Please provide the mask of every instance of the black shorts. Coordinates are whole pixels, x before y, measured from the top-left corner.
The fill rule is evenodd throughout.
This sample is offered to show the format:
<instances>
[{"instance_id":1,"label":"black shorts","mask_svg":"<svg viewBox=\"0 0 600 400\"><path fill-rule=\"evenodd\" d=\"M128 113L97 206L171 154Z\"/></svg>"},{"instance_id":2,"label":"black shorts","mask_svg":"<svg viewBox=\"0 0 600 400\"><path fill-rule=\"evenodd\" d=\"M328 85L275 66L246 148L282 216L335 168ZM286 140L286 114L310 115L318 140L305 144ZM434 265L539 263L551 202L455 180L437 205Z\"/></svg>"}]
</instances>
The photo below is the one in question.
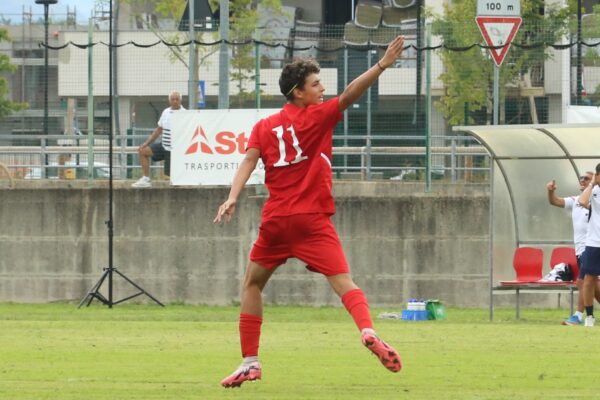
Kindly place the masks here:
<instances>
[{"instance_id":1,"label":"black shorts","mask_svg":"<svg viewBox=\"0 0 600 400\"><path fill-rule=\"evenodd\" d=\"M164 149L161 143L154 143L149 146L152 152L152 161L164 161L164 173L166 176L170 176L170 158L171 152Z\"/></svg>"},{"instance_id":2,"label":"black shorts","mask_svg":"<svg viewBox=\"0 0 600 400\"><path fill-rule=\"evenodd\" d=\"M593 275L597 276L600 275L600 247L594 247L586 246L585 250L583 254L583 262L582 269L584 270L584 274Z\"/></svg>"},{"instance_id":3,"label":"black shorts","mask_svg":"<svg viewBox=\"0 0 600 400\"><path fill-rule=\"evenodd\" d=\"M583 262L585 251L579 256L576 256L579 270L578 279L579 279L583 280L585 276L585 272L583 268Z\"/></svg>"}]
</instances>

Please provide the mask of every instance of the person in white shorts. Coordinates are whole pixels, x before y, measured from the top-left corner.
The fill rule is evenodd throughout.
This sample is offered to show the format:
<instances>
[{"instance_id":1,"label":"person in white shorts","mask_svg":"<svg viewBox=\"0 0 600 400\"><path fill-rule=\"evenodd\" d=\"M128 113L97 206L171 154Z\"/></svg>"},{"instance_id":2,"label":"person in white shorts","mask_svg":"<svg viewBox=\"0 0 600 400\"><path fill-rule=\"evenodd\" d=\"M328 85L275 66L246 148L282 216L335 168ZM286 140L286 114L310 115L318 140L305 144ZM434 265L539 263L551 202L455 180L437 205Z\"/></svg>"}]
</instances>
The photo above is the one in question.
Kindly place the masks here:
<instances>
[{"instance_id":1,"label":"person in white shorts","mask_svg":"<svg viewBox=\"0 0 600 400\"><path fill-rule=\"evenodd\" d=\"M176 91L172 91L169 95L169 102L170 106L163 111L159 120L156 128L144 143L141 144L138 149L139 158L143 173L142 177L132 185L132 187L141 188L151 187L150 168L150 157L154 161L164 161L164 172L166 176L170 176L171 135L171 115L175 112L186 109L181 104L181 94ZM157 138L162 135L161 143L154 143Z\"/></svg>"},{"instance_id":2,"label":"person in white shorts","mask_svg":"<svg viewBox=\"0 0 600 400\"><path fill-rule=\"evenodd\" d=\"M585 243L588 227L589 210L579 204L579 195L564 198L556 196L555 192L557 187L554 179L547 184L548 200L551 205L571 210L575 248L578 266L580 271L577 280L578 291L582 294L582 288L584 276L582 274L582 258L585 248ZM579 294L576 312L567 319L562 322L562 324L571 326L583 324L583 313L584 309L583 300L583 296ZM580 191L582 192L592 180L594 172L588 171L579 178ZM596 299L600 300L600 286L597 286L595 292Z\"/></svg>"}]
</instances>

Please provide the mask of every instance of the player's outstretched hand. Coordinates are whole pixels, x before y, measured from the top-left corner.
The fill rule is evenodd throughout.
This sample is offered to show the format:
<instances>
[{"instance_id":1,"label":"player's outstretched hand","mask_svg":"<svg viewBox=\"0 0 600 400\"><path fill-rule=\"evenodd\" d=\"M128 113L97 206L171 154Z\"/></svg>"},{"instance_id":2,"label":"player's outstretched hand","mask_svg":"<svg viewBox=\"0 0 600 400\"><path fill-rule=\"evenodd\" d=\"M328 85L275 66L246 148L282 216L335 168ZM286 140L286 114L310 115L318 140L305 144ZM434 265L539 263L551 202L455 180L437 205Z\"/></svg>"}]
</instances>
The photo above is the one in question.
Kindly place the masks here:
<instances>
[{"instance_id":1,"label":"player's outstretched hand","mask_svg":"<svg viewBox=\"0 0 600 400\"><path fill-rule=\"evenodd\" d=\"M392 65L393 65L396 59L400 57L403 51L404 43L404 35L399 35L389 44L387 49L383 57L382 57L379 62L382 68L387 68Z\"/></svg>"},{"instance_id":2,"label":"player's outstretched hand","mask_svg":"<svg viewBox=\"0 0 600 400\"><path fill-rule=\"evenodd\" d=\"M235 212L236 202L237 201L229 199L223 203L219 208L216 216L212 223L219 223L223 222L228 223L231 219Z\"/></svg>"},{"instance_id":3,"label":"player's outstretched hand","mask_svg":"<svg viewBox=\"0 0 600 400\"><path fill-rule=\"evenodd\" d=\"M555 191L557 187L556 184L555 180L553 180L547 183L547 190L550 191Z\"/></svg>"}]
</instances>

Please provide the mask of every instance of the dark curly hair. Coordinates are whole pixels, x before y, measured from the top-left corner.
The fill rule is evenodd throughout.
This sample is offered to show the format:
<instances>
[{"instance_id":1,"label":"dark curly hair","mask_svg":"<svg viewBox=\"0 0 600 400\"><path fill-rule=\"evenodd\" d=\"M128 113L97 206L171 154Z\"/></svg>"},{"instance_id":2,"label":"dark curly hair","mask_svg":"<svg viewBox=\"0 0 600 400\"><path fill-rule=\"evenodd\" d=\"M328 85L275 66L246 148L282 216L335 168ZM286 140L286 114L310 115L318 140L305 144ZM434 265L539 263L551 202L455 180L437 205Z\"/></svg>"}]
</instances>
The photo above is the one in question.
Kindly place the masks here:
<instances>
[{"instance_id":1,"label":"dark curly hair","mask_svg":"<svg viewBox=\"0 0 600 400\"><path fill-rule=\"evenodd\" d=\"M283 68L279 81L280 91L288 100L293 100L293 89L298 88L302 89L305 83L306 77L312 74L320 73L320 66L314 59L297 59Z\"/></svg>"}]
</instances>

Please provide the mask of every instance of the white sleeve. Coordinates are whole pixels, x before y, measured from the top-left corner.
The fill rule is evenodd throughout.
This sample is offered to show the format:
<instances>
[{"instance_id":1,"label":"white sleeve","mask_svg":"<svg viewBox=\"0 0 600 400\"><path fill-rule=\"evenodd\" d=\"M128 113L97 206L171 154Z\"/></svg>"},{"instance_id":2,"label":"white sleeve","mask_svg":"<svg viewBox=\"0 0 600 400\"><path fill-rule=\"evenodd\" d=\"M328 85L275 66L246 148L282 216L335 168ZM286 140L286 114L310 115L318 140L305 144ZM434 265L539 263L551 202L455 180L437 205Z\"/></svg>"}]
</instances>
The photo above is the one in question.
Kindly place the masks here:
<instances>
[{"instance_id":1,"label":"white sleeve","mask_svg":"<svg viewBox=\"0 0 600 400\"><path fill-rule=\"evenodd\" d=\"M563 199L565 203L564 209L569 209L569 210L573 209L577 199L573 197L568 197Z\"/></svg>"},{"instance_id":2,"label":"white sleeve","mask_svg":"<svg viewBox=\"0 0 600 400\"><path fill-rule=\"evenodd\" d=\"M160 118L158 122L158 126L162 128L164 127L164 124L167 117L167 115L169 108L166 108L162 113Z\"/></svg>"}]
</instances>

